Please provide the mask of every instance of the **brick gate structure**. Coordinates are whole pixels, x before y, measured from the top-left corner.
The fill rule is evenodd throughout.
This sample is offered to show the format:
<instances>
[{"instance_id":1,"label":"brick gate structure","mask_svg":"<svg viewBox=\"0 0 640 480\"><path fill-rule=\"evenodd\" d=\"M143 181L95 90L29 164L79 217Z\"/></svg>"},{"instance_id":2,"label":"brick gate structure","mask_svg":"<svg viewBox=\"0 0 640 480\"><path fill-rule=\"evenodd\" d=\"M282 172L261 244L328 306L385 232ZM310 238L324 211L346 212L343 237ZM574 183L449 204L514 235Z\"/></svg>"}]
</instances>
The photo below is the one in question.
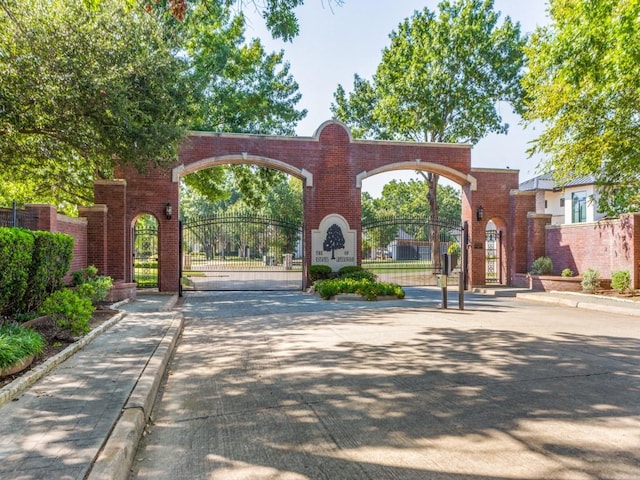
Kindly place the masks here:
<instances>
[{"instance_id":1,"label":"brick gate structure","mask_svg":"<svg viewBox=\"0 0 640 480\"><path fill-rule=\"evenodd\" d=\"M311 234L326 216L341 215L355 233L357 265L361 263L361 180L376 174L397 170L421 170L437 173L462 187L462 220L468 222L469 285L483 285L485 278L485 226L490 219L505 233L503 269L507 280L519 259L513 245L524 226L512 225L510 219L518 208L517 196L510 195L511 191L518 188L518 170L471 169L471 147L467 145L354 140L345 124L332 120L321 125L312 137L289 137L201 132L193 132L182 143L176 165L167 169L152 168L143 174L133 171L121 171L119 180L95 182L95 210L85 212L89 221L89 233L107 240L93 243L90 259L103 273L126 282L132 282L132 229L136 219L143 214L152 214L159 222L159 291L179 291L179 183L181 176L217 165L245 163L278 169L303 181L304 234L304 279L312 260ZM172 216L166 215L166 206L171 204Z\"/></svg>"}]
</instances>

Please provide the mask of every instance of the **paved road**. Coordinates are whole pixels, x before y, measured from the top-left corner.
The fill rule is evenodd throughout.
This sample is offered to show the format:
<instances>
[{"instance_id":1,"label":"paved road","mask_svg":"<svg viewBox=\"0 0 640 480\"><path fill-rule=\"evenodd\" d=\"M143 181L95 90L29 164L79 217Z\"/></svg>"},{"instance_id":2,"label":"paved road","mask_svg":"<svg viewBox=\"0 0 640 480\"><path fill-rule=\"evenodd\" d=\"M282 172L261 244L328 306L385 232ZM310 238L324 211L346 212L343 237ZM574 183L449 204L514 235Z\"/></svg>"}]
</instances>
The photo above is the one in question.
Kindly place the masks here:
<instances>
[{"instance_id":1,"label":"paved road","mask_svg":"<svg viewBox=\"0 0 640 480\"><path fill-rule=\"evenodd\" d=\"M312 479L640 479L640 318L469 294L466 311L436 309L438 294L432 290L408 289L408 299L401 302L325 302L303 293L190 293L184 300L185 329L153 416L154 421L136 456L132 479L254 479L287 480Z\"/></svg>"}]
</instances>

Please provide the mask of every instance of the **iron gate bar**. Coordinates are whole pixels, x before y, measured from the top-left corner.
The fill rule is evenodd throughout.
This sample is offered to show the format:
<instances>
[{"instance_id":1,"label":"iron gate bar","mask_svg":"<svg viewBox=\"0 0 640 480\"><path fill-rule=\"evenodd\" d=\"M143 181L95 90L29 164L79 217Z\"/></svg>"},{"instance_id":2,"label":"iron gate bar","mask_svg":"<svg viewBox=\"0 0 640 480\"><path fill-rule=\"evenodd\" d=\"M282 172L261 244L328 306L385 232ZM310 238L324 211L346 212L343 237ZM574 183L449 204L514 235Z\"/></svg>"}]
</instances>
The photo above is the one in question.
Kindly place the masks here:
<instances>
[{"instance_id":1,"label":"iron gate bar","mask_svg":"<svg viewBox=\"0 0 640 480\"><path fill-rule=\"evenodd\" d=\"M395 283L405 286L436 285L436 274L442 273L440 257L452 242L460 243L462 227L459 220L441 219L433 223L429 217L421 217L396 215L380 217L362 222L362 266L376 273L380 281ZM451 285L456 283L455 277L451 277ZM432 248L436 248L439 243L439 252L434 252ZM439 239L433 239L437 233Z\"/></svg>"},{"instance_id":2,"label":"iron gate bar","mask_svg":"<svg viewBox=\"0 0 640 480\"><path fill-rule=\"evenodd\" d=\"M136 222L133 231L133 264L134 280L137 284L137 288L153 288L158 287L158 231L157 226L152 227L141 225Z\"/></svg>"},{"instance_id":3,"label":"iron gate bar","mask_svg":"<svg viewBox=\"0 0 640 480\"><path fill-rule=\"evenodd\" d=\"M182 235L182 270L190 288L201 290L302 290L302 250L300 246L302 239L302 225L299 221L241 212L236 214L219 214L207 217L198 217L183 223Z\"/></svg>"}]
</instances>

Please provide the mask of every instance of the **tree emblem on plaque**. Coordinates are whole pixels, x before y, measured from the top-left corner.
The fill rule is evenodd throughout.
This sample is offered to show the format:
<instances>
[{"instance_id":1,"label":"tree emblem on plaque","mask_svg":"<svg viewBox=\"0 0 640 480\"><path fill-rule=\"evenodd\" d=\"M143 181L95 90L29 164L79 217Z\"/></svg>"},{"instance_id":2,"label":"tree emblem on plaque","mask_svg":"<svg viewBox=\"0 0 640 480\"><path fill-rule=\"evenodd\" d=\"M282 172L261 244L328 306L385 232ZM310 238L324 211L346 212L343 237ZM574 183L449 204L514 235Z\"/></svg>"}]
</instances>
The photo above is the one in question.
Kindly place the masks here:
<instances>
[{"instance_id":1,"label":"tree emblem on plaque","mask_svg":"<svg viewBox=\"0 0 640 480\"><path fill-rule=\"evenodd\" d=\"M335 260L335 249L340 249L344 248L345 244L345 239L342 232L341 228L337 224L333 224L332 226L327 229L326 237L323 243L323 251L332 251L332 260Z\"/></svg>"}]
</instances>

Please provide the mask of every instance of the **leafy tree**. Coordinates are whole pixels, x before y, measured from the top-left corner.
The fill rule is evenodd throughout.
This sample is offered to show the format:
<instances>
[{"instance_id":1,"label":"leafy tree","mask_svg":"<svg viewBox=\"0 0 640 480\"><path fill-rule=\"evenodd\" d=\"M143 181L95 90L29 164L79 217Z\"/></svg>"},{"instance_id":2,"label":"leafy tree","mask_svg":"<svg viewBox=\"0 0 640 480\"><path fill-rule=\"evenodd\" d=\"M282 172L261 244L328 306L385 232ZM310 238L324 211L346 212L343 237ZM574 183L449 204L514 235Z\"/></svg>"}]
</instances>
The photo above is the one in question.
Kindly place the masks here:
<instances>
[{"instance_id":1,"label":"leafy tree","mask_svg":"<svg viewBox=\"0 0 640 480\"><path fill-rule=\"evenodd\" d=\"M245 21L243 15L235 15L224 5L196 3L185 15L182 23L177 24L171 19L166 20L183 40L191 68L191 80L198 94L194 94L192 129L211 131L292 135L298 121L306 116L306 110L299 110L295 107L301 97L297 84L289 72L289 64L283 61L283 51L267 54L259 40L253 40L247 44L244 37ZM255 208L263 198L263 192L275 184L277 174L275 170L245 165L216 167L200 171L185 177L186 185L197 190L214 202L229 197L231 189L239 189L245 201Z\"/></svg>"},{"instance_id":2,"label":"leafy tree","mask_svg":"<svg viewBox=\"0 0 640 480\"><path fill-rule=\"evenodd\" d=\"M281 52L267 54L259 41L244 42L244 17L232 15L230 1L192 2L179 23L166 9L176 2L158 2L145 13L132 7L130 1L36 0L35 4L24 0L1 0L0 5L0 118L0 151L5 167L0 174L3 185L0 201L49 202L66 209L71 205L92 202L92 180L111 177L114 167L127 164L143 170L150 165L167 165L175 159L177 148L187 129L289 134L306 112L294 108L301 96ZM221 174L207 173L197 186L218 199L227 193L214 190ZM264 7L268 10L292 13L296 4L274 0ZM242 186L255 172L241 165L236 183ZM258 177L268 184L274 175L260 170Z\"/></svg>"},{"instance_id":3,"label":"leafy tree","mask_svg":"<svg viewBox=\"0 0 640 480\"><path fill-rule=\"evenodd\" d=\"M549 11L551 25L537 29L527 46L528 70L523 80L526 96L524 118L530 121L542 121L544 131L533 143L532 153L545 153L544 169L555 173L557 181L562 184L572 179L590 174L595 176L599 185L601 211L611 214L640 210L640 158L638 154L640 113L638 98L640 94L640 1L604 0L596 2L584 0L561 1L551 0Z\"/></svg>"},{"instance_id":4,"label":"leafy tree","mask_svg":"<svg viewBox=\"0 0 640 480\"><path fill-rule=\"evenodd\" d=\"M514 23L507 17L499 24L500 15L493 10L493 0L444 0L438 5L439 15L426 8L402 22L390 36L391 44L383 52L381 61L371 83L355 75L353 92L347 95L340 85L334 94L335 103L331 107L335 115L350 126L354 134L369 138L395 139L434 142L466 142L474 144L490 132L506 133L509 125L502 121L497 105L501 102L507 102L519 109L521 93L520 80L524 60L522 50L525 40L521 37L519 23ZM427 173L429 207L433 222L438 219L437 189L439 174ZM432 237L435 244L438 240L438 231Z\"/></svg>"},{"instance_id":5,"label":"leafy tree","mask_svg":"<svg viewBox=\"0 0 640 480\"><path fill-rule=\"evenodd\" d=\"M129 14L123 2L116 0L90 11L80 1L44 0L1 0L0 7L0 151L4 167L0 175L17 194L25 193L20 184L34 188L37 198L61 203L91 198L91 179L110 177L114 165L129 164L141 168L173 158L187 126L184 117L187 106L184 60L174 53L162 26L150 16Z\"/></svg>"}]
</instances>

